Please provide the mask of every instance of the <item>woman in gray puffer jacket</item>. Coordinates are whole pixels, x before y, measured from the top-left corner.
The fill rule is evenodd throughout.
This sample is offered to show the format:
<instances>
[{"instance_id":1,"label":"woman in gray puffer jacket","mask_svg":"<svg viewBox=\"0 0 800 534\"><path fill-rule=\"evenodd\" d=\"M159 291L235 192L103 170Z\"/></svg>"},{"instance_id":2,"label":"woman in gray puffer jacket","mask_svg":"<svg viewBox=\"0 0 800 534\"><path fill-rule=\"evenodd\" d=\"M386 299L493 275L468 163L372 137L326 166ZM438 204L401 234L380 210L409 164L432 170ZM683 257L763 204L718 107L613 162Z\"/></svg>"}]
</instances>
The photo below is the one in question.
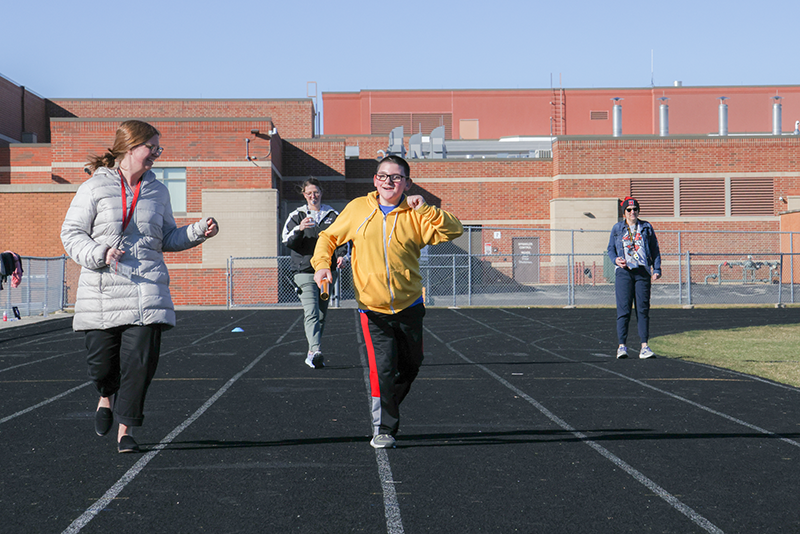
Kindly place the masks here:
<instances>
[{"instance_id":1,"label":"woman in gray puffer jacket","mask_svg":"<svg viewBox=\"0 0 800 534\"><path fill-rule=\"evenodd\" d=\"M78 285L73 329L85 332L89 373L100 396L95 418L95 432L101 436L110 432L115 416L119 424L117 440L119 452L138 452L139 448L131 434L131 427L142 426L144 400L158 363L162 330L175 326L175 313L169 290L169 275L163 256L163 251L181 251L200 244L218 232L216 220L208 218L180 228L175 223L166 186L158 181L150 170L163 150L159 145L160 133L150 124L140 121L125 121L117 130L114 146L103 155L90 157L88 168L94 175L80 186L70 206L61 230L61 238L67 254L82 267Z\"/></svg>"}]
</instances>

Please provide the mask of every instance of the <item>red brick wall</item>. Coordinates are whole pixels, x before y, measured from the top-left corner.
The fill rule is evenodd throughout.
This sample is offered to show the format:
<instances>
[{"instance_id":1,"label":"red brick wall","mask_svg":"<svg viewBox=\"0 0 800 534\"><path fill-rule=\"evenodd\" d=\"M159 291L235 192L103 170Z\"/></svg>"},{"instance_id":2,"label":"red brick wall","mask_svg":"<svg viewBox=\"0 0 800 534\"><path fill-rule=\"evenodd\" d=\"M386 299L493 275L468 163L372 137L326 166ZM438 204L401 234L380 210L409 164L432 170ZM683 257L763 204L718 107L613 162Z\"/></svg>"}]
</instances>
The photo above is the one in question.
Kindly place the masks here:
<instances>
[{"instance_id":1,"label":"red brick wall","mask_svg":"<svg viewBox=\"0 0 800 534\"><path fill-rule=\"evenodd\" d=\"M584 174L663 173L776 172L796 172L800 161L800 137L794 136L776 137L731 137L651 138L599 138L587 139L564 137L554 142L554 175Z\"/></svg>"},{"instance_id":2,"label":"red brick wall","mask_svg":"<svg viewBox=\"0 0 800 534\"><path fill-rule=\"evenodd\" d=\"M122 120L129 118L156 119L183 118L199 119L206 118L220 118L271 119L282 137L309 138L313 136L313 122L314 112L312 99L238 100L128 99L57 99L51 101L48 111L52 117L112 118Z\"/></svg>"},{"instance_id":3,"label":"red brick wall","mask_svg":"<svg viewBox=\"0 0 800 534\"><path fill-rule=\"evenodd\" d=\"M282 174L286 176L342 176L345 172L345 142L340 139L325 140L313 139L305 139L287 140L284 135L284 145L282 151Z\"/></svg>"},{"instance_id":4,"label":"red brick wall","mask_svg":"<svg viewBox=\"0 0 800 534\"><path fill-rule=\"evenodd\" d=\"M26 89L0 76L0 127L0 134L22 142L22 132L36 133L38 143L46 143L50 141L49 135L48 118L46 111L46 101L42 98ZM24 100L24 115L23 112L23 98Z\"/></svg>"},{"instance_id":5,"label":"red brick wall","mask_svg":"<svg viewBox=\"0 0 800 534\"><path fill-rule=\"evenodd\" d=\"M53 183L50 170L16 170L13 174L13 179L11 170L2 167L41 167L49 169L51 162L51 144L11 144L6 146L0 146L0 184L47 183Z\"/></svg>"},{"instance_id":6,"label":"red brick wall","mask_svg":"<svg viewBox=\"0 0 800 534\"><path fill-rule=\"evenodd\" d=\"M271 161L282 176L340 176L344 179L324 183L327 199L351 199L373 190L372 178L380 151L386 149L386 136L313 137L313 106L310 99L281 101L59 100L50 105L55 115L85 117L51 120L51 145L14 145L0 149L0 184L80 183L89 178L76 163L84 163L89 154L100 154L110 144L121 118L134 115L149 118L162 133L163 162L246 162L247 137L251 156L259 158L242 167L187 166L188 212L202 212L202 190L215 188L236 189L279 187L282 199L300 199L293 190L296 181L279 182L265 164ZM630 193L630 176L749 173L775 177L776 213L784 208L777 204L777 196L800 195L800 177L781 175L797 173L800 168L800 137L649 137L562 137L556 141L552 160L525 159L410 160L413 192L467 220L550 220L550 201L555 198L623 197ZM61 256L60 227L73 192L56 193L9 193L0 195L0 224L13 230L6 232L3 245L30 256ZM171 269L173 296L178 304L225 304L226 285L224 269ZM699 222L673 221L657 222L656 231L694 229L767 231L780 229L777 220L718 219ZM684 234L682 249L729 250L777 249L766 237L754 245L752 236L744 233L718 239ZM201 246L187 251L164 255L169 264L199 264L203 258ZM285 141L276 136L271 140L251 136L250 129L269 130L274 122ZM344 159L345 147L358 145L361 159ZM19 167L51 167L52 173L44 171L24 172ZM193 217L178 219L179 225L195 222ZM668 241L673 238L664 234L665 246L675 248Z\"/></svg>"},{"instance_id":7,"label":"red brick wall","mask_svg":"<svg viewBox=\"0 0 800 534\"><path fill-rule=\"evenodd\" d=\"M63 255L64 251L60 238L61 225L73 196L72 192L64 193L10 193L0 194L0 228L2 228L2 250L13 250L23 256L49 257Z\"/></svg>"}]
</instances>

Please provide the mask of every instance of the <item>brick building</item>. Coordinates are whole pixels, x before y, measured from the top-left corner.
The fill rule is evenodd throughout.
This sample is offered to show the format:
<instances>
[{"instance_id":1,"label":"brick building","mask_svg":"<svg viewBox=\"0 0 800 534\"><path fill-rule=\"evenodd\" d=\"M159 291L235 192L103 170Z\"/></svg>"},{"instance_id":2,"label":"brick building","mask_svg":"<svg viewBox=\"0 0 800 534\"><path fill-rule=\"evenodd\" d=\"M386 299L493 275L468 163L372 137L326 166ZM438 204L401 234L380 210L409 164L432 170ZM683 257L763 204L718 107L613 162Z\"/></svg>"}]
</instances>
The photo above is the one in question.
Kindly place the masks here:
<instances>
[{"instance_id":1,"label":"brick building","mask_svg":"<svg viewBox=\"0 0 800 534\"><path fill-rule=\"evenodd\" d=\"M399 125L418 125L425 133L442 126L452 147L457 141L490 151L478 157L456 153L439 158L409 158L416 190L471 225L608 230L618 219L618 199L632 193L643 202L642 216L662 229L782 230L780 214L800 209L800 137L787 129L774 136L770 131L775 92L783 96L783 116L800 118L800 87L669 89L671 121L669 135L659 136L660 90L614 89L544 92L526 96L524 91L477 91L469 105L447 91L399 91L323 94L326 136L314 131L316 112L312 99L185 100L103 99L46 99L0 76L0 222L5 230L2 246L30 257L63 255L59 234L64 214L79 184L89 177L82 171L88 155L101 153L111 142L119 122L131 118L145 119L161 131L164 152L154 169L170 188L178 225L213 215L220 223L220 236L193 250L167 254L175 304L225 304L226 295L226 258L283 255L278 237L285 215L303 201L295 186L310 175L323 181L325 202L337 207L371 190L377 157L389 150L388 132ZM729 135L716 133L718 94L730 97ZM545 137L548 150L512 155L516 140L523 144L528 136ZM622 97L623 134L612 135L612 98ZM563 252L564 242L540 242L541 252ZM594 239L580 245L600 252L606 245ZM550 136L555 109L559 109L557 135ZM723 241L713 245L721 251L736 244ZM510 241L495 243L500 250L510 251ZM790 246L776 238L774 249ZM757 104L737 107L739 99Z\"/></svg>"}]
</instances>

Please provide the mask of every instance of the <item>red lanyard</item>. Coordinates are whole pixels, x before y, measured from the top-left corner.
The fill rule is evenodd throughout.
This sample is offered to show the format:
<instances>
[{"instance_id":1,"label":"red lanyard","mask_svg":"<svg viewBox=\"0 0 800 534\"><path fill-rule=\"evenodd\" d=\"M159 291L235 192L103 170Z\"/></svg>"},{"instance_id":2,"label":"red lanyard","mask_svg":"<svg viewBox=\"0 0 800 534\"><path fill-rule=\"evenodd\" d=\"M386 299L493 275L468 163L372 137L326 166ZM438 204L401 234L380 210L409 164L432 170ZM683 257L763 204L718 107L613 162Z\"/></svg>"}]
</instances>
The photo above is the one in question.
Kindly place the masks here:
<instances>
[{"instance_id":1,"label":"red lanyard","mask_svg":"<svg viewBox=\"0 0 800 534\"><path fill-rule=\"evenodd\" d=\"M139 197L142 180L139 180L135 188L131 206L130 213L127 213L126 187L124 180L120 172L121 182L121 187L122 205L123 217L122 228L123 232L132 219L135 208Z\"/></svg>"}]
</instances>

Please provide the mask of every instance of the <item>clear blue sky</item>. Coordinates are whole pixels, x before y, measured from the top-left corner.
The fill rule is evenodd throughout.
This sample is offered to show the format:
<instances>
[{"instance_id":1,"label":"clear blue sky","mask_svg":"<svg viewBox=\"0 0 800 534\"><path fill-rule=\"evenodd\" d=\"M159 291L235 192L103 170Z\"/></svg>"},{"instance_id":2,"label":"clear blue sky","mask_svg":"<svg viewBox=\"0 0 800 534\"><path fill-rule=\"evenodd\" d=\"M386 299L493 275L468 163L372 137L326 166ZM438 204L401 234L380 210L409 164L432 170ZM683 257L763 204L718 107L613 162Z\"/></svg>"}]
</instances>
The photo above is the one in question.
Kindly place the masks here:
<instances>
[{"instance_id":1,"label":"clear blue sky","mask_svg":"<svg viewBox=\"0 0 800 534\"><path fill-rule=\"evenodd\" d=\"M651 50L654 60L652 79L658 87L680 79L685 86L800 84L800 0L776 0L768 3L703 1L551 1L509 0L442 2L435 0L374 1L262 0L127 2L87 0L0 0L1 37L0 74L46 98L295 98L307 95L307 82L316 81L319 96L322 92L393 89L548 88L553 84L569 88L614 87L646 87L651 85Z\"/></svg>"}]
</instances>

